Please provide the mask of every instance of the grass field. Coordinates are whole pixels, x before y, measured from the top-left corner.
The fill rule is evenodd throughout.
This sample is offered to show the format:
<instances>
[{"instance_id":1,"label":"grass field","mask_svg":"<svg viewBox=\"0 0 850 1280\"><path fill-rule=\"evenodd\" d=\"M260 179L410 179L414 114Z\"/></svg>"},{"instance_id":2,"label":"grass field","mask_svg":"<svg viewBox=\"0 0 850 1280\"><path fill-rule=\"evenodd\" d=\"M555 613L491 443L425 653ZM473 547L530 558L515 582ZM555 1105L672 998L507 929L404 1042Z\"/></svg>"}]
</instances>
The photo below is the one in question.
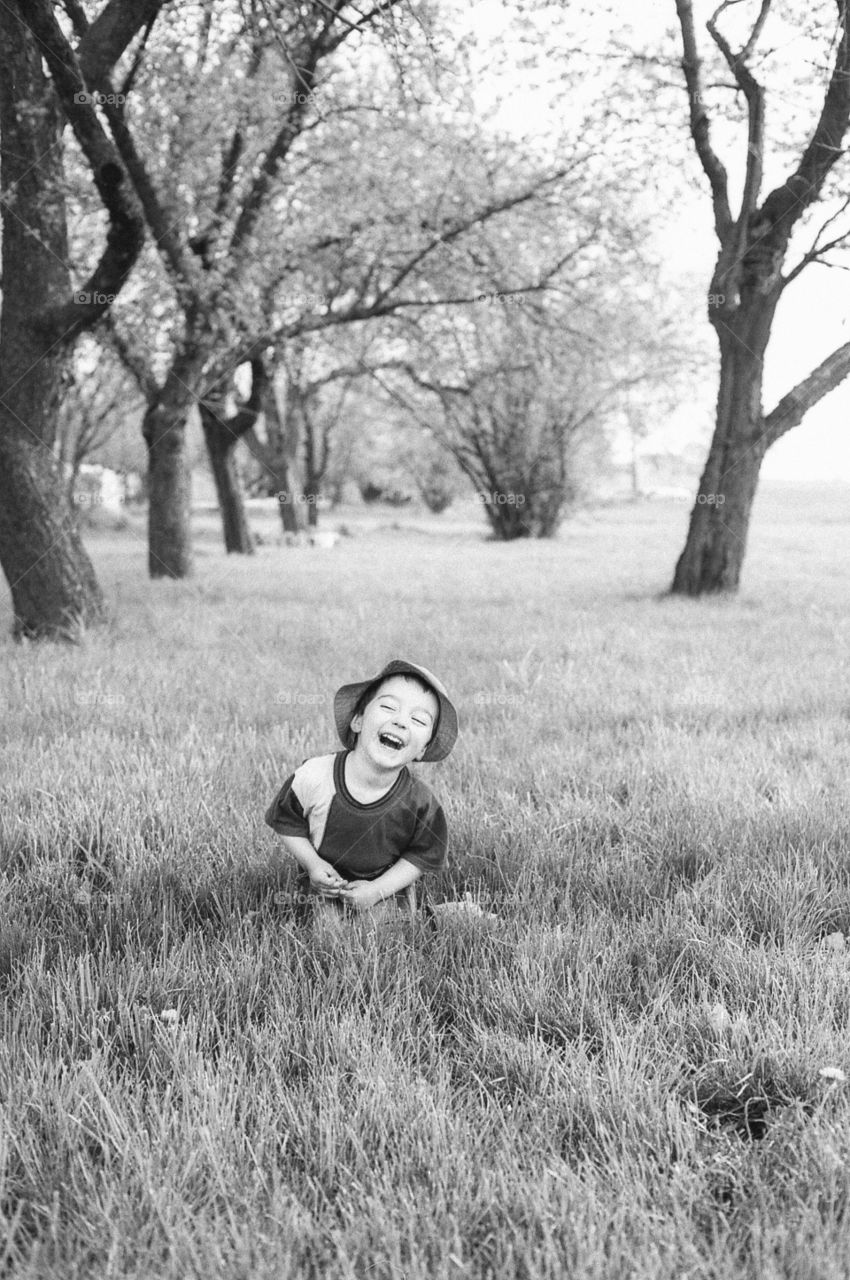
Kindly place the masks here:
<instances>
[{"instance_id":1,"label":"grass field","mask_svg":"<svg viewBox=\"0 0 850 1280\"><path fill-rule=\"evenodd\" d=\"M191 583L148 582L139 532L97 533L89 539L114 620L76 648L0 643L0 988L3 1000L0 1273L17 1277L430 1279L436 1277L820 1278L850 1276L850 1269L850 970L850 584L848 491L772 491L759 498L741 597L700 603L661 598L682 540L687 508L655 502L582 513L551 543L497 546L456 518L360 524L333 551L264 545L251 561L228 560L201 519L197 572ZM461 711L463 736L449 761L421 771L444 801L453 835L451 866L430 888L435 903L471 896L486 914L450 913L336 934L313 930L289 897L295 879L262 815L280 781L308 755L335 749L329 700L336 684L368 674L397 653L420 660L443 676Z\"/></svg>"}]
</instances>

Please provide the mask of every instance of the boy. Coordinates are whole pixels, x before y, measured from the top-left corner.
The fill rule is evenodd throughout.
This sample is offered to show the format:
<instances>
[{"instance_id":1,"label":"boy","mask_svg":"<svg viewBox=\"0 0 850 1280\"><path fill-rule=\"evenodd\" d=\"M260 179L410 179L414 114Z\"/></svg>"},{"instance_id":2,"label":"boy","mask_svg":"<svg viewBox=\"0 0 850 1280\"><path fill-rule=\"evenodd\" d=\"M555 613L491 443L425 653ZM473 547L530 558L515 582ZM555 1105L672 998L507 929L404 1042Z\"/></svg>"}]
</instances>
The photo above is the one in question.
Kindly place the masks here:
<instances>
[{"instance_id":1,"label":"boy","mask_svg":"<svg viewBox=\"0 0 850 1280\"><path fill-rule=\"evenodd\" d=\"M284 846L304 871L309 894L364 911L409 890L424 872L441 869L447 853L447 827L442 808L427 786L409 772L408 763L445 759L454 745L458 730L457 713L441 682L425 668L403 660L391 660L375 678L342 686L334 697L334 718L345 751L308 759L287 779L266 814L266 820L283 838Z\"/></svg>"}]
</instances>

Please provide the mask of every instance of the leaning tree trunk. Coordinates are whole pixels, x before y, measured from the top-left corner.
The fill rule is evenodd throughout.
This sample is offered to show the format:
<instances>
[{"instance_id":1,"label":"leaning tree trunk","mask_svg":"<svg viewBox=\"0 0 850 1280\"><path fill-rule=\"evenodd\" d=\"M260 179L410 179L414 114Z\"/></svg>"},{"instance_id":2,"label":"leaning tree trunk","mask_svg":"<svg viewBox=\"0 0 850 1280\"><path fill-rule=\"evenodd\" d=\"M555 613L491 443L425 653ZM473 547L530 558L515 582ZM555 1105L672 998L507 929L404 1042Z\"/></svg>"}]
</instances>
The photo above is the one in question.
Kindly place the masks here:
<instances>
[{"instance_id":1,"label":"leaning tree trunk","mask_svg":"<svg viewBox=\"0 0 850 1280\"><path fill-rule=\"evenodd\" d=\"M208 400L200 400L199 407L201 421L217 494L222 522L226 553L253 554L255 547L247 519L242 488L235 455L235 447L238 438L228 426L222 406Z\"/></svg>"},{"instance_id":2,"label":"leaning tree trunk","mask_svg":"<svg viewBox=\"0 0 850 1280\"><path fill-rule=\"evenodd\" d=\"M266 408L271 381L262 354L251 358L251 393L234 414L227 415L226 392L233 384L233 368L214 378L212 387L199 401L200 416L218 497L227 553L250 554L254 553L254 543L248 523L242 487L234 450L240 440L253 433L258 417Z\"/></svg>"},{"instance_id":3,"label":"leaning tree trunk","mask_svg":"<svg viewBox=\"0 0 850 1280\"><path fill-rule=\"evenodd\" d=\"M0 322L0 562L11 588L15 635L62 638L103 616L103 603L92 566L81 542L76 520L52 452L67 347L38 327L40 315L70 294L60 130L52 87L43 74L39 48L9 4L0 5L0 44L4 51L5 70L0 87L0 134L3 146L0 184L9 197L2 206L3 256L3 301Z\"/></svg>"},{"instance_id":4,"label":"leaning tree trunk","mask_svg":"<svg viewBox=\"0 0 850 1280\"><path fill-rule=\"evenodd\" d=\"M676 566L671 593L693 596L734 592L738 589L746 548L749 524L761 466L767 447L762 406L763 361L777 298L764 295L751 297L746 309L739 306L737 315L716 326L720 343L720 380L714 436L691 516L686 542Z\"/></svg>"}]
</instances>

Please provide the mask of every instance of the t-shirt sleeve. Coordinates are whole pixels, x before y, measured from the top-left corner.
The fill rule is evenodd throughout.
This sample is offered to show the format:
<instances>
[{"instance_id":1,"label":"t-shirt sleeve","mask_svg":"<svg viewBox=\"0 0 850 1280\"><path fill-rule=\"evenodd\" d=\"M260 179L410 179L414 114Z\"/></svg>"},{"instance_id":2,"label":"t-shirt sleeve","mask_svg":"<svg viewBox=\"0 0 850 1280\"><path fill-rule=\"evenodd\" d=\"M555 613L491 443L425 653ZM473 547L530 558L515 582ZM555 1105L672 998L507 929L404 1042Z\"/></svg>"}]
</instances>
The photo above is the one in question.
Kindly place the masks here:
<instances>
[{"instance_id":1,"label":"t-shirt sleeve","mask_svg":"<svg viewBox=\"0 0 850 1280\"><path fill-rule=\"evenodd\" d=\"M444 811L434 796L430 795L418 808L414 834L410 843L400 855L424 872L441 870L446 861L448 849L448 829Z\"/></svg>"},{"instance_id":2,"label":"t-shirt sleeve","mask_svg":"<svg viewBox=\"0 0 850 1280\"><path fill-rule=\"evenodd\" d=\"M309 838L310 834L308 821L301 801L296 791L297 771L286 780L265 814L265 820L279 835L302 836Z\"/></svg>"}]
</instances>

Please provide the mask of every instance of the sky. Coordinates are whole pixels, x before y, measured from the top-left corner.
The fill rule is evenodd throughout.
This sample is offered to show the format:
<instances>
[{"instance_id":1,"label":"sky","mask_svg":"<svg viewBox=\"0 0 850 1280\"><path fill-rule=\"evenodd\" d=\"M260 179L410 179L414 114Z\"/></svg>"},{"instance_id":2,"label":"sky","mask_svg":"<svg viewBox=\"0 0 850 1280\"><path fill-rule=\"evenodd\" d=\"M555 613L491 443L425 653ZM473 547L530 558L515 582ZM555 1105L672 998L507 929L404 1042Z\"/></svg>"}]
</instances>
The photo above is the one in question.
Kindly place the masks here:
<instances>
[{"instance_id":1,"label":"sky","mask_svg":"<svg viewBox=\"0 0 850 1280\"><path fill-rule=\"evenodd\" d=\"M475 0L458 8L458 29L474 32L482 46L491 41L500 49L506 69L497 77L490 72L474 78L476 104L492 114L494 124L521 137L556 135L564 125L563 112L570 109L556 90L563 54L554 48L558 43L555 32L547 39L545 10L531 5L537 32L532 58L522 39L524 26L511 21L512 7L499 0ZM766 412L788 390L837 347L850 339L850 272L812 264L788 288L777 313L765 369L764 405ZM768 452L762 470L763 479L850 482L850 378L811 410L801 425L790 432ZM661 243L674 275L679 261L683 273L705 278L707 292L716 246L711 225L708 192L700 171L696 176L690 203L686 201ZM626 10L620 8L618 21L627 21L637 33L660 33L675 21L675 0L631 0ZM582 20L588 41L602 48L607 27L598 7L591 6ZM706 368L716 367L716 341L710 328L705 324ZM710 430L713 384L707 380L706 403L702 406L703 432ZM790 57L800 55L795 32L786 40ZM681 422L669 426L667 436L682 431ZM698 0L698 17L711 11ZM768 174L765 191L772 185Z\"/></svg>"}]
</instances>

